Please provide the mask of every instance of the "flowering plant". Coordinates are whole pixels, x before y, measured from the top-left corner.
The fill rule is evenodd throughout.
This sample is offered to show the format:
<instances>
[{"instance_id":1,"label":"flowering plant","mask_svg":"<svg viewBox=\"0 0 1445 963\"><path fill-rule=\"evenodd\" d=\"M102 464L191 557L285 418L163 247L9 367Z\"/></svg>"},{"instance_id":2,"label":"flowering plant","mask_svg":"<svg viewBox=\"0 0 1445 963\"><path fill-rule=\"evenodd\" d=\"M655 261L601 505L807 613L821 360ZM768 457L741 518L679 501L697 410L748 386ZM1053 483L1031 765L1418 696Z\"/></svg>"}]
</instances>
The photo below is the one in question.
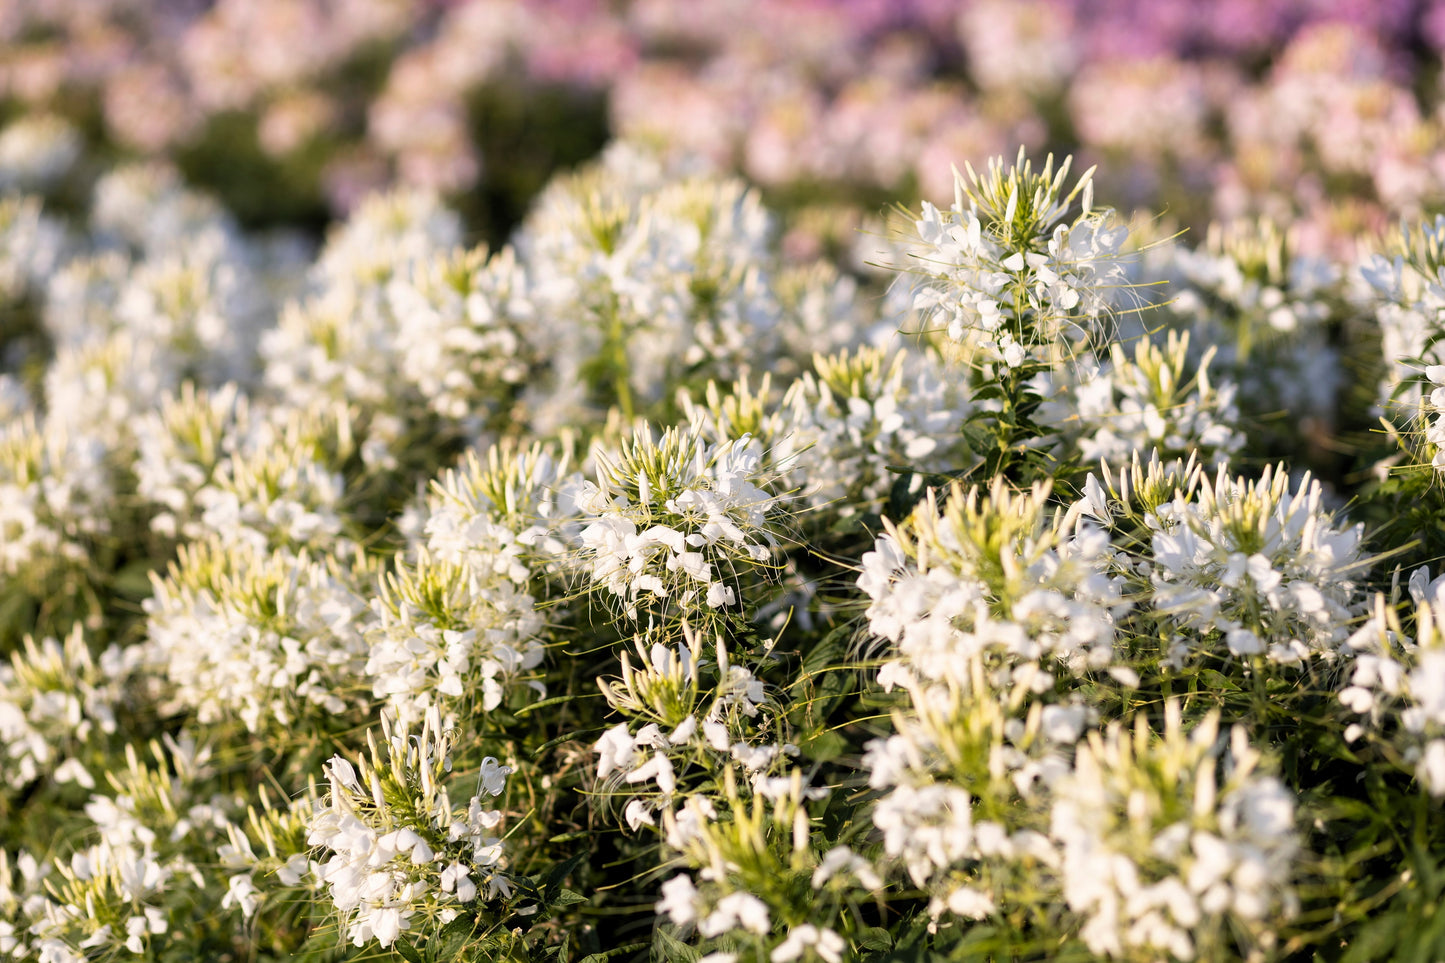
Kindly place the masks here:
<instances>
[{"instance_id":1,"label":"flowering plant","mask_svg":"<svg viewBox=\"0 0 1445 963\"><path fill-rule=\"evenodd\" d=\"M1092 174L1018 155L957 176L952 208L925 206L895 247L893 287L787 249L787 227L746 184L624 145L548 187L510 245L462 250L463 223L436 195L404 190L365 201L314 256L280 252L160 166L106 173L84 218L0 183L0 298L33 321L24 337L0 334L0 826L0 956L60 963L125 959L681 960L717 963L919 959L1238 960L1434 958L1445 839L1433 808L1445 791L1445 588L1430 570L1441 545L1440 226L1409 231L1399 254L1321 268L1264 223L1213 232L1197 250L1095 207ZM1350 385L1389 429L1361 436L1351 472L1259 425L1273 403L1316 396L1310 359L1333 359L1350 309L1377 352ZM1264 373L1259 358L1299 361Z\"/></svg>"}]
</instances>

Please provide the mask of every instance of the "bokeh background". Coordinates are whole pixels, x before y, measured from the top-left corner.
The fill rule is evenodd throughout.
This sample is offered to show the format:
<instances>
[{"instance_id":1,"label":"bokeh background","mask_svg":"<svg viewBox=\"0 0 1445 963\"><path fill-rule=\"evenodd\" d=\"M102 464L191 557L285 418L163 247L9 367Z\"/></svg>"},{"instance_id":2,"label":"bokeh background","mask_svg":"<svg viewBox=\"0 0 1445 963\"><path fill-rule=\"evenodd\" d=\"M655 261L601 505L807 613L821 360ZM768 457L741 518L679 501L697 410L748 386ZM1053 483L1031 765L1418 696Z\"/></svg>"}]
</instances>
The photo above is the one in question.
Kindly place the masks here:
<instances>
[{"instance_id":1,"label":"bokeh background","mask_svg":"<svg viewBox=\"0 0 1445 963\"><path fill-rule=\"evenodd\" d=\"M167 158L192 185L214 192L246 227L296 226L314 233L377 188L399 183L439 190L464 214L475 240L502 243L550 174L593 156L613 137L645 141L686 162L739 171L766 189L769 204L787 213L798 254L838 240L889 201L952 198L951 164L1017 150L1072 152L1100 168L1098 196L1123 209L1145 207L1184 227L1260 214L1298 227L1297 252L1348 258L1358 237L1429 208L1445 187L1439 61L1445 42L1445 3L1434 0L368 0L10 0L0 7L0 121L8 122L0 155L36 158L35 181L55 177L50 194L84 200L87 179L122 158ZM37 154L36 138L55 141Z\"/></svg>"}]
</instances>

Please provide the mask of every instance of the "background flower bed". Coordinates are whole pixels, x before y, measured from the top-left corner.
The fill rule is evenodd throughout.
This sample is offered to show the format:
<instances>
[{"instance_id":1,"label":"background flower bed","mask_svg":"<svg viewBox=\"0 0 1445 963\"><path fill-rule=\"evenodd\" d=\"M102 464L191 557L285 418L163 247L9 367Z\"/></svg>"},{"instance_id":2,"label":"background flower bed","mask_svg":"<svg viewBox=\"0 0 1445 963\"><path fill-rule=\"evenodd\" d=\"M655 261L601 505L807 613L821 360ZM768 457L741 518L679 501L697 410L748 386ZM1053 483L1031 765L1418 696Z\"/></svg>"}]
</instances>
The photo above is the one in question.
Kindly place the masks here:
<instances>
[{"instance_id":1,"label":"background flower bed","mask_svg":"<svg viewBox=\"0 0 1445 963\"><path fill-rule=\"evenodd\" d=\"M798 4L368 3L34 5L5 12L0 184L0 726L7 766L0 793L0 952L19 958L757 959L1427 959L1439 954L1445 682L1440 632L1442 295L1437 15L1429 4Z\"/></svg>"}]
</instances>

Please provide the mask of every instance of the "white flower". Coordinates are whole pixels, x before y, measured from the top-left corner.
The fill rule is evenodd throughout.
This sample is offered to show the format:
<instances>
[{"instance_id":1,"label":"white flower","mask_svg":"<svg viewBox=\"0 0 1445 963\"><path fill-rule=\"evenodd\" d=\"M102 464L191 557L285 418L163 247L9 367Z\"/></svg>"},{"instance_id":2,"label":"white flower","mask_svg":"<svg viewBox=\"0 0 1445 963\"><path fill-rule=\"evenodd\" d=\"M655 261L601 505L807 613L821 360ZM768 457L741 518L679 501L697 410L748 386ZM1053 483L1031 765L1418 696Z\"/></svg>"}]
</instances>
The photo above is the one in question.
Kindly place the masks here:
<instances>
[{"instance_id":1,"label":"white flower","mask_svg":"<svg viewBox=\"0 0 1445 963\"><path fill-rule=\"evenodd\" d=\"M477 896L477 888L465 867L457 862L453 862L441 873L439 882L442 892L455 892L458 900L463 903L471 902Z\"/></svg>"},{"instance_id":2,"label":"white flower","mask_svg":"<svg viewBox=\"0 0 1445 963\"><path fill-rule=\"evenodd\" d=\"M770 916L767 906L763 901L749 893L735 892L720 898L713 912L698 922L698 930L705 937L715 937L739 928L755 934L766 934L771 928Z\"/></svg>"},{"instance_id":3,"label":"white flower","mask_svg":"<svg viewBox=\"0 0 1445 963\"><path fill-rule=\"evenodd\" d=\"M698 176L668 184L654 159L642 159L634 147L615 145L590 169L556 179L539 197L515 241L519 262L527 273L534 315L522 330L538 353L548 358L551 376L532 385L543 432L564 423L602 387L589 369L609 351L621 352L627 363L607 388L628 398L623 404L647 405L666 399L669 387L689 377L726 383L736 378L743 364L764 365L781 354L782 307L773 277L780 268L771 243L773 222L756 193L737 180Z\"/></svg>"},{"instance_id":4,"label":"white flower","mask_svg":"<svg viewBox=\"0 0 1445 963\"><path fill-rule=\"evenodd\" d=\"M1148 338L1141 338L1130 355L1118 342L1111 345L1108 361L1101 368L1083 362L1050 373L1051 399L1040 408L1039 421L1057 432L1066 443L1076 445L1084 462L1124 464L1133 453L1155 451L1162 460L1191 457L1208 466L1222 465L1245 444L1244 434L1238 429L1239 411L1235 401L1237 387L1229 381L1210 378L1209 367L1216 354L1213 346L1198 360L1190 355L1190 337L1171 331L1162 347ZM1108 521L1107 506L1097 506L1099 520Z\"/></svg>"},{"instance_id":5,"label":"white flower","mask_svg":"<svg viewBox=\"0 0 1445 963\"><path fill-rule=\"evenodd\" d=\"M244 919L249 919L253 915L260 900L260 895L256 890L250 874L242 874L231 877L226 895L222 901L222 908L239 907Z\"/></svg>"},{"instance_id":6,"label":"white flower","mask_svg":"<svg viewBox=\"0 0 1445 963\"><path fill-rule=\"evenodd\" d=\"M685 875L678 875L662 884L661 890L663 898L656 906L656 911L660 914L664 914L677 926L686 926L695 922L698 918L698 895L691 878Z\"/></svg>"},{"instance_id":7,"label":"white flower","mask_svg":"<svg viewBox=\"0 0 1445 963\"><path fill-rule=\"evenodd\" d=\"M969 919L982 919L992 914L996 908L993 899L989 894L970 887L959 887L951 892L946 899L947 909L956 915Z\"/></svg>"},{"instance_id":8,"label":"white flower","mask_svg":"<svg viewBox=\"0 0 1445 963\"><path fill-rule=\"evenodd\" d=\"M844 873L852 875L861 885L870 890L882 889L882 881L870 863L846 846L836 846L827 852L814 871L811 881L813 888L818 889L835 876Z\"/></svg>"},{"instance_id":9,"label":"white flower","mask_svg":"<svg viewBox=\"0 0 1445 963\"><path fill-rule=\"evenodd\" d=\"M483 791L492 796L498 796L504 791L506 778L514 770L508 766L500 765L494 757L488 756L483 759L478 777Z\"/></svg>"},{"instance_id":10,"label":"white flower","mask_svg":"<svg viewBox=\"0 0 1445 963\"><path fill-rule=\"evenodd\" d=\"M127 938L124 945L131 953L140 954L145 951L145 943L144 938L147 932L146 922L144 918L133 916L128 919L126 923Z\"/></svg>"},{"instance_id":11,"label":"white flower","mask_svg":"<svg viewBox=\"0 0 1445 963\"><path fill-rule=\"evenodd\" d=\"M777 422L768 428L768 452L781 473L780 486L795 491L806 505L847 516L882 510L899 475L890 469L904 463L921 473L949 471L971 457L961 440L960 426L972 407L963 386L934 354L914 350L862 347L830 356L816 355L811 369L786 392ZM694 422L717 418L728 399L692 414Z\"/></svg>"},{"instance_id":12,"label":"white flower","mask_svg":"<svg viewBox=\"0 0 1445 963\"><path fill-rule=\"evenodd\" d=\"M651 779L655 781L664 795L669 795L676 790L676 781L672 763L665 754L659 751L654 753L653 757L631 772L626 777L626 782L633 784Z\"/></svg>"},{"instance_id":13,"label":"white flower","mask_svg":"<svg viewBox=\"0 0 1445 963\"><path fill-rule=\"evenodd\" d=\"M1071 745L1078 741L1088 717L1087 708L1082 705L1061 706L1057 705L1044 706L1042 713L1042 731L1045 738L1059 745Z\"/></svg>"},{"instance_id":14,"label":"white flower","mask_svg":"<svg viewBox=\"0 0 1445 963\"><path fill-rule=\"evenodd\" d=\"M642 825L656 826L656 820L649 805L640 799L632 799L627 804L624 810L624 818L628 825L633 831L637 831Z\"/></svg>"},{"instance_id":15,"label":"white flower","mask_svg":"<svg viewBox=\"0 0 1445 963\"><path fill-rule=\"evenodd\" d=\"M162 912L154 907L146 907L143 915L129 917L126 922L127 938L124 946L133 953L140 954L146 951L146 936L165 933L168 929L168 924Z\"/></svg>"},{"instance_id":16,"label":"white flower","mask_svg":"<svg viewBox=\"0 0 1445 963\"><path fill-rule=\"evenodd\" d=\"M1241 727L1230 731L1228 761L1218 759L1217 720L1212 714L1186 734L1177 702L1165 706L1166 726L1161 739L1147 739L1142 725L1132 735L1116 723L1078 747L1074 771L1055 787L1050 833L1062 850L1063 895L1071 908L1087 916L1081 935L1094 953L1124 956L1129 948L1167 952L1190 959L1201 934L1230 924L1264 937L1296 905L1291 883L1298 840L1294 825L1295 799L1281 782L1256 770L1260 758ZM1188 822L1169 821L1180 808L1191 814ZM1144 775L1165 771L1180 774L1178 779Z\"/></svg>"},{"instance_id":17,"label":"white flower","mask_svg":"<svg viewBox=\"0 0 1445 963\"><path fill-rule=\"evenodd\" d=\"M339 784L340 787L354 791L359 791L360 787L357 781L354 768L349 761L339 755L335 755L325 766L328 776L334 784Z\"/></svg>"},{"instance_id":18,"label":"white flower","mask_svg":"<svg viewBox=\"0 0 1445 963\"><path fill-rule=\"evenodd\" d=\"M635 742L630 734L626 723L620 723L603 733L593 749L599 754L598 767L598 775L601 779L614 771L631 771Z\"/></svg>"},{"instance_id":19,"label":"white flower","mask_svg":"<svg viewBox=\"0 0 1445 963\"><path fill-rule=\"evenodd\" d=\"M806 950L810 949L821 959L829 963L841 963L842 955L846 945L842 937L831 929L817 927L811 924L805 924L790 929L786 940L773 949L770 956L771 963L790 963L801 958Z\"/></svg>"},{"instance_id":20,"label":"white flower","mask_svg":"<svg viewBox=\"0 0 1445 963\"><path fill-rule=\"evenodd\" d=\"M1428 743L1422 756L1417 771L1422 782L1427 790L1432 796L1439 797L1445 794L1445 739L1435 739Z\"/></svg>"}]
</instances>

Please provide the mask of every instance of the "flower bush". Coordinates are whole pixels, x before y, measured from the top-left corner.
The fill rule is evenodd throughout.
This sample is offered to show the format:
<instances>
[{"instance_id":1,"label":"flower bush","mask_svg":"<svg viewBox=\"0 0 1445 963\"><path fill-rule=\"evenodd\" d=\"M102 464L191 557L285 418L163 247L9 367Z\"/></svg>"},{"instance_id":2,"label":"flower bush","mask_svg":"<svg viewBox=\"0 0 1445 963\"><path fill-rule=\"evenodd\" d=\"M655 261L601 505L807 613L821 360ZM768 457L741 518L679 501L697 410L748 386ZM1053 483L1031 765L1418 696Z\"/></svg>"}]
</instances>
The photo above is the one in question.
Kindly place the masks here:
<instances>
[{"instance_id":1,"label":"flower bush","mask_svg":"<svg viewBox=\"0 0 1445 963\"><path fill-rule=\"evenodd\" d=\"M1441 193L1430 157L1439 105L1389 67L1391 52L1435 49L1439 16L1420 5L1236 11L1241 28L1139 18L1140 53L1109 46L1130 4L776 3L733 38L709 3L683 19L667 3L356 2L102 6L117 60L48 9L0 16L0 98L30 106L0 119L0 957L55 963L144 959L484 961L1419 960L1445 955L1438 908L1445 895L1445 577L1445 396L1443 223L1422 210ZM610 92L619 138L589 163L517 186L511 220L486 221L460 188L509 176L472 136L507 74L521 78L508 103L535 103L555 86ZM343 218L321 233L277 233L229 188L223 202L194 183L206 152L231 124L251 125L268 160L324 168ZM1133 204L1208 181L1211 224L1196 234ZM906 189L908 207L870 221L837 199L863 184L873 207ZM1095 167L1031 150L1068 126ZM845 77L828 57L844 49L875 68L869 84ZM1158 96L1127 130L1112 114L1148 89ZM1405 220L1394 235L1366 233L1385 210ZM296 36L329 24L325 43L307 52ZM987 158L1005 134L1026 146Z\"/></svg>"}]
</instances>

